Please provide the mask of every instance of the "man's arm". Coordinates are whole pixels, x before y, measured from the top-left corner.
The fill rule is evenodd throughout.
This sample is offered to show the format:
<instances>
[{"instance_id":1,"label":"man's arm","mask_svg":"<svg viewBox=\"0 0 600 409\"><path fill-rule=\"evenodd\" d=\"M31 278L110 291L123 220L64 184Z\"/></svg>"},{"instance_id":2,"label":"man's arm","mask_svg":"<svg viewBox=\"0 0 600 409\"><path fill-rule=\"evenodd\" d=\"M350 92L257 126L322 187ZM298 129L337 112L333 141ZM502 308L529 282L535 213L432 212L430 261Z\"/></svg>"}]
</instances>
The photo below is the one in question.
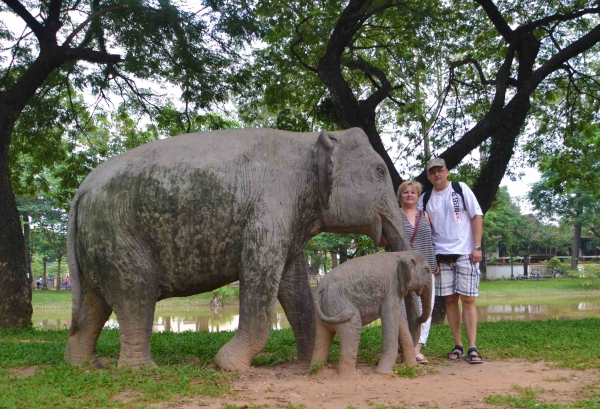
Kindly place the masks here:
<instances>
[{"instance_id":1,"label":"man's arm","mask_svg":"<svg viewBox=\"0 0 600 409\"><path fill-rule=\"evenodd\" d=\"M483 219L481 215L475 215L471 220L471 224L473 235L473 241L474 239L473 247L477 247L481 247L482 239L483 223ZM471 255L471 261L474 263L480 262L482 259L482 250L477 250L473 248Z\"/></svg>"}]
</instances>

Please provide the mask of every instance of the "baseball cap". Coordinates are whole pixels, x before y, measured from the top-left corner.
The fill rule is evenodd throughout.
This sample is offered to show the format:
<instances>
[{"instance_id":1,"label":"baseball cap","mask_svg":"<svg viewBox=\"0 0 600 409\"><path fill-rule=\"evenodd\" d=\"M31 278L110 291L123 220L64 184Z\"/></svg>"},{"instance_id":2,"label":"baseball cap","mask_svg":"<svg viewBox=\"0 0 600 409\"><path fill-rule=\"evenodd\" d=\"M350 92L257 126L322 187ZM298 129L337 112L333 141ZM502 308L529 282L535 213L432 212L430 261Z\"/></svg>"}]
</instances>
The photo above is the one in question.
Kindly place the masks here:
<instances>
[{"instance_id":1,"label":"baseball cap","mask_svg":"<svg viewBox=\"0 0 600 409\"><path fill-rule=\"evenodd\" d=\"M446 166L444 159L440 158L434 158L430 160L429 160L426 165L426 169L428 172L431 168L440 166L445 168Z\"/></svg>"}]
</instances>

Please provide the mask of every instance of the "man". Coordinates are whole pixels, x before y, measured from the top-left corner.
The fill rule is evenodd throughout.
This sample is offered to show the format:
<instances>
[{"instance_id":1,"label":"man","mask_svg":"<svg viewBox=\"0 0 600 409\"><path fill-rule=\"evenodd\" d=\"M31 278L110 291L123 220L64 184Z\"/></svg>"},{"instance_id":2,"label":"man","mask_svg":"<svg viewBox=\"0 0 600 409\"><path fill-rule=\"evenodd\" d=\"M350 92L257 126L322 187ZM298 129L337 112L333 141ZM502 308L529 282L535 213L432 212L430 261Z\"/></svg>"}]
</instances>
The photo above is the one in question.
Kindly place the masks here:
<instances>
[{"instance_id":1,"label":"man","mask_svg":"<svg viewBox=\"0 0 600 409\"><path fill-rule=\"evenodd\" d=\"M458 361L463 356L464 350L461 336L459 300L462 304L462 320L466 329L468 344L467 361L476 365L484 362L476 347L477 315L475 304L480 279L479 262L483 259L481 246L483 223L483 214L475 196L465 183L453 184L448 181L449 172L443 159L436 158L429 161L426 167L428 180L433 184L433 190L422 195L418 204L419 210L426 210L429 214L432 227L432 242L441 272L435 276L435 294L446 297L446 311L455 346L448 356L449 361Z\"/></svg>"}]
</instances>

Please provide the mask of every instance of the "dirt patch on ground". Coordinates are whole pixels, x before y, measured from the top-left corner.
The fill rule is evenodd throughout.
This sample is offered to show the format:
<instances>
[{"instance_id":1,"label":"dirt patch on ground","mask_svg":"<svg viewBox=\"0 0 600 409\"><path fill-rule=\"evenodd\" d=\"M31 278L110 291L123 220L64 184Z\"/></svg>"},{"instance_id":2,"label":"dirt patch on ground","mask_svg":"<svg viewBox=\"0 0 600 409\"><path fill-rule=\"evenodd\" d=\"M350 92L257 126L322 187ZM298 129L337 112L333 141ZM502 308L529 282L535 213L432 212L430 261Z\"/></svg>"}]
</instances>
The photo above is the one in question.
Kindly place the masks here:
<instances>
[{"instance_id":1,"label":"dirt patch on ground","mask_svg":"<svg viewBox=\"0 0 600 409\"><path fill-rule=\"evenodd\" d=\"M229 407L256 408L297 407L335 409L346 409L351 405L358 408L397 408L498 408L485 402L484 397L493 395L518 394L512 386L529 387L539 390L538 398L546 401L569 402L581 399L580 389L598 379L598 370L578 371L567 369L554 369L542 362L512 361L489 362L479 365L470 365L463 361L454 363L444 362L430 364L421 375L413 379L378 375L374 373L374 366L359 366L361 374L355 378L340 378L334 366L323 368L316 374L310 375L293 363L269 367L255 367L238 377L233 384L237 396L217 398L195 397L186 402L172 403L168 407L189 408L223 408L224 403L235 405Z\"/></svg>"},{"instance_id":2,"label":"dirt patch on ground","mask_svg":"<svg viewBox=\"0 0 600 409\"><path fill-rule=\"evenodd\" d=\"M33 366L26 367L20 368L11 368L9 369L10 373L11 376L17 378L24 378L35 375L35 373L38 367L39 366L35 365Z\"/></svg>"}]
</instances>

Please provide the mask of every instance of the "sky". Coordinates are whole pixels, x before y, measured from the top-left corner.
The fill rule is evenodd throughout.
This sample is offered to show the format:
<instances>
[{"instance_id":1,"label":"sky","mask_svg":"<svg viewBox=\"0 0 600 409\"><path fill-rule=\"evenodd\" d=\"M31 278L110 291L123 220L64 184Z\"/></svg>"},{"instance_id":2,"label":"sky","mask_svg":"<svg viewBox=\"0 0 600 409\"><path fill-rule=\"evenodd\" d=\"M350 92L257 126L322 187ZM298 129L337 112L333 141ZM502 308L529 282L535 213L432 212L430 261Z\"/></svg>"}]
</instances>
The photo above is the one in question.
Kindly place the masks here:
<instances>
[{"instance_id":1,"label":"sky","mask_svg":"<svg viewBox=\"0 0 600 409\"><path fill-rule=\"evenodd\" d=\"M507 177L505 176L501 182L501 186L507 186L510 195L519 206L520 206L522 214L528 214L534 212L528 201L524 198L530 190L532 184L540 180L540 173L535 168L523 168L524 175L520 180L512 181Z\"/></svg>"}]
</instances>

